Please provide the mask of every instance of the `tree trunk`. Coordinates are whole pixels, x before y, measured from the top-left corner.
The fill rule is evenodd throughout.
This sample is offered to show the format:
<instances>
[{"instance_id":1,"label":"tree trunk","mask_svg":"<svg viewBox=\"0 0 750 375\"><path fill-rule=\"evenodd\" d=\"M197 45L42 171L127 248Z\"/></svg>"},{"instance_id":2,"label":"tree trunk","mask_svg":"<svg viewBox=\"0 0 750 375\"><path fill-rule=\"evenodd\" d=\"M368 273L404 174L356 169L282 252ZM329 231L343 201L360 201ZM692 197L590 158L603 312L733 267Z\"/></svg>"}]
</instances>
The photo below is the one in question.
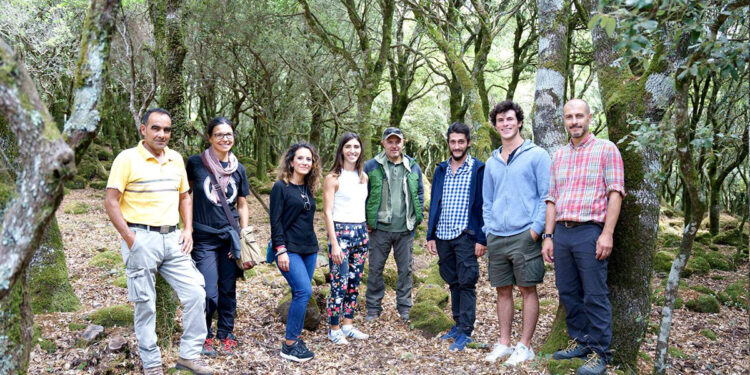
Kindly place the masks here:
<instances>
[{"instance_id":1,"label":"tree trunk","mask_svg":"<svg viewBox=\"0 0 750 375\"><path fill-rule=\"evenodd\" d=\"M720 215L721 211L720 198L720 193L721 183L717 186L712 182L709 197L709 231L712 236L716 236L719 232L720 228Z\"/></svg>"},{"instance_id":2,"label":"tree trunk","mask_svg":"<svg viewBox=\"0 0 750 375\"><path fill-rule=\"evenodd\" d=\"M697 168L694 164L692 152L690 122L687 115L688 111L689 83L685 80L678 80L675 85L676 91L673 115L676 143L676 151L683 180L683 188L690 203L690 208L684 211L687 223L683 235L678 256L673 261L665 291L665 301L662 310L656 349L656 356L654 360L654 374L665 374L667 366L667 353L675 300L679 286L680 273L684 269L691 254L694 240L705 212L705 198L701 192L701 186Z\"/></svg>"},{"instance_id":3,"label":"tree trunk","mask_svg":"<svg viewBox=\"0 0 750 375\"><path fill-rule=\"evenodd\" d=\"M566 144L567 136L562 123L566 84L568 47L567 42L567 29L570 5L569 0L537 0L539 40L538 55L538 68L536 74L536 85L534 99L533 120L534 142L552 155L559 148Z\"/></svg>"},{"instance_id":4,"label":"tree trunk","mask_svg":"<svg viewBox=\"0 0 750 375\"><path fill-rule=\"evenodd\" d=\"M29 297L27 290L26 274L23 270L9 294L0 300L0 351L0 374L26 374L28 369L29 355L32 348L31 342L32 338L33 316L31 310Z\"/></svg>"},{"instance_id":5,"label":"tree trunk","mask_svg":"<svg viewBox=\"0 0 750 375\"><path fill-rule=\"evenodd\" d=\"M68 278L68 269L65 261L65 257L61 235L56 219L53 217L45 233L40 246L31 261L28 272L28 284L32 309L35 314L54 312L69 312L79 310L80 302L73 290Z\"/></svg>"},{"instance_id":6,"label":"tree trunk","mask_svg":"<svg viewBox=\"0 0 750 375\"><path fill-rule=\"evenodd\" d=\"M175 149L190 153L191 148L189 143L190 139L196 136L187 123L184 99L185 92L183 78L183 63L187 50L184 41L185 32L182 14L182 0L150 0L149 5L149 15L153 24L155 43L155 52L161 92L158 100L159 106L170 112L172 119L172 144Z\"/></svg>"}]
</instances>

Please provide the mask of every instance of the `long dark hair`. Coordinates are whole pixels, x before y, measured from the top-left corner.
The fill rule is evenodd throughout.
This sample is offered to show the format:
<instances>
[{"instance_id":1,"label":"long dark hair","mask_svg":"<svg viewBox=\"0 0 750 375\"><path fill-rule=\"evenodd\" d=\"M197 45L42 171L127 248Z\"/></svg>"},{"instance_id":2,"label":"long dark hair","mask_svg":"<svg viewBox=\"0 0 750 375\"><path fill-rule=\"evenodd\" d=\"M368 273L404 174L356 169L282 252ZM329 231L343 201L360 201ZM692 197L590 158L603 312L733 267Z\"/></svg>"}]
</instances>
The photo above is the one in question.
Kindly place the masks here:
<instances>
[{"instance_id":1,"label":"long dark hair","mask_svg":"<svg viewBox=\"0 0 750 375\"><path fill-rule=\"evenodd\" d=\"M311 193L314 195L318 189L322 173L320 165L320 157L315 148L312 144L305 142L299 142L289 147L289 148L280 160L278 168L278 180L282 180L285 184L289 184L291 178L294 172L292 164L296 151L303 147L311 151L312 157L312 166L310 172L304 177L304 181Z\"/></svg>"},{"instance_id":2,"label":"long dark hair","mask_svg":"<svg viewBox=\"0 0 750 375\"><path fill-rule=\"evenodd\" d=\"M213 129L217 126L222 124L230 126L230 127L234 132L235 128L235 127L230 120L225 117L215 117L208 123L207 128L206 137L209 138L213 135Z\"/></svg>"},{"instance_id":3,"label":"long dark hair","mask_svg":"<svg viewBox=\"0 0 750 375\"><path fill-rule=\"evenodd\" d=\"M340 175L344 164L344 158L343 149L346 143L353 139L356 139L360 146L361 152L355 164L355 169L360 176L362 175L363 167L364 164L363 159L364 146L358 134L353 132L346 132L340 137L336 151L334 163L329 171L329 173L337 177Z\"/></svg>"}]
</instances>

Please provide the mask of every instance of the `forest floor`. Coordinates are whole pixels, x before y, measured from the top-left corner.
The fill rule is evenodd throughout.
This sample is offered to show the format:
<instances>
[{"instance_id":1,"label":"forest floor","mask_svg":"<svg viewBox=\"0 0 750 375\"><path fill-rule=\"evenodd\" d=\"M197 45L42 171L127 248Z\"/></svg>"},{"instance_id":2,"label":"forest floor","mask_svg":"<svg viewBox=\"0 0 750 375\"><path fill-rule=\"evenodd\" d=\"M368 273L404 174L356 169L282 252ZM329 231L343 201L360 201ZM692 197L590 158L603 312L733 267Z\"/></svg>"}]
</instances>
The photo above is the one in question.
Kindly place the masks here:
<instances>
[{"instance_id":1,"label":"forest floor","mask_svg":"<svg viewBox=\"0 0 750 375\"><path fill-rule=\"evenodd\" d=\"M507 373L530 374L546 373L546 358L540 357L517 368L504 368L501 361L490 365L483 359L499 336L495 308L495 292L488 284L486 258L480 261L480 280L477 286L477 314L474 341L489 344L487 349L468 349L458 353L448 352L448 344L435 337L411 328L399 319L395 306L395 291L388 289L383 304L384 310L379 320L370 323L364 322L362 310L356 318L356 324L372 337L365 341L353 341L347 346L333 346L327 338L324 316L317 331L304 331L302 337L315 354L315 359L303 364L292 363L278 357L285 327L275 310L285 291L286 284L278 271L267 265L257 266L257 275L245 281L238 280L238 301L235 330L239 346L235 354L206 360L223 374L283 373L338 374L486 374ZM68 374L113 373L140 373L141 362L138 356L136 339L131 327L106 328L102 342L89 345L76 345L76 340L89 322L89 315L100 308L128 303L126 289L114 285L115 280L122 275L121 270L90 266L89 261L101 252L112 251L119 254L120 238L108 220L103 207L104 192L90 189L72 191L66 196L57 215L62 233L67 262L73 287L83 307L77 312L55 313L34 316L42 335L32 351L29 374L61 373ZM670 340L669 374L748 374L750 364L748 318L748 310L721 305L719 313L707 314L695 313L683 307L675 311ZM550 331L558 301L553 271L548 271L539 289L540 317L531 347L538 349ZM706 276L693 276L685 280L687 287L680 287L680 296L686 301L699 293L689 287L702 285L715 290L722 290L731 283L749 275L746 261L736 272L711 270ZM654 303L650 317L649 330L641 349L639 373L650 373L653 363L660 307ZM270 231L267 216L258 202L250 198L251 224L255 227L258 243L266 244ZM414 270L422 277L436 259L424 250L424 230L415 241ZM109 353L106 349L106 341L117 334L128 340L125 353ZM520 339L520 295L515 291L516 311L513 324L513 343ZM173 367L177 357L177 345L163 352L164 369ZM316 226L321 243L325 238L322 215L317 214ZM70 207L87 207L86 213L73 214ZM715 334L715 341L699 333L709 329ZM653 289L661 285L662 279L654 277ZM734 248L722 247L721 251L731 253ZM360 296L360 309L364 304L364 292ZM396 268L391 257L387 267ZM614 374L616 369L609 367L608 373ZM328 288L324 284L314 289Z\"/></svg>"}]
</instances>

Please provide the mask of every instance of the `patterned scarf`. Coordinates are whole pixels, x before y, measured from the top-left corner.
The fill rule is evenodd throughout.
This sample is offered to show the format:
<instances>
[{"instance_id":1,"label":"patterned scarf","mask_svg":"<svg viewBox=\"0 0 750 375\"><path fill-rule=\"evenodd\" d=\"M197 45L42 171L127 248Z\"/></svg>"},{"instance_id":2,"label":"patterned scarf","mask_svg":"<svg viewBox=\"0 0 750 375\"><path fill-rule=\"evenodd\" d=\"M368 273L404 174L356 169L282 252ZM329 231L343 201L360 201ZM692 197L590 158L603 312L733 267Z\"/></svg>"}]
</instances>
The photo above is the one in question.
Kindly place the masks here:
<instances>
[{"instance_id":1,"label":"patterned scarf","mask_svg":"<svg viewBox=\"0 0 750 375\"><path fill-rule=\"evenodd\" d=\"M229 161L226 168L223 168L217 157L213 147L209 147L202 152L204 157L208 162L209 168L208 172L213 174L216 178L223 192L226 192L230 177L237 169L239 164L237 159L231 151L229 153ZM211 194L212 198L216 198L216 202L219 202L218 197L218 193L212 190Z\"/></svg>"}]
</instances>

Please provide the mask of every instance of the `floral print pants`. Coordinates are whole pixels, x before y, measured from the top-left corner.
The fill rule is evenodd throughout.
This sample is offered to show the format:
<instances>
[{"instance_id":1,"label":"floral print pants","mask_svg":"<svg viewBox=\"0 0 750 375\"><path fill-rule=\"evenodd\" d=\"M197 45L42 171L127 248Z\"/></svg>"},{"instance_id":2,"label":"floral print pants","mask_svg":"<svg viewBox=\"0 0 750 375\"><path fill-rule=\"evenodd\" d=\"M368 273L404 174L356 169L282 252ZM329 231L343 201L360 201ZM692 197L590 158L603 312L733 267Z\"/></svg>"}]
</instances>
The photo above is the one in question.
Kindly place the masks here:
<instances>
[{"instance_id":1,"label":"floral print pants","mask_svg":"<svg viewBox=\"0 0 750 375\"><path fill-rule=\"evenodd\" d=\"M336 237L344 257L342 264L336 265L331 258L330 243L329 247L329 264L331 276L331 289L328 301L328 324L333 325L338 325L342 312L345 319L353 319L357 305L358 289L364 270L364 264L367 257L368 237L365 223L339 223L334 223Z\"/></svg>"}]
</instances>

